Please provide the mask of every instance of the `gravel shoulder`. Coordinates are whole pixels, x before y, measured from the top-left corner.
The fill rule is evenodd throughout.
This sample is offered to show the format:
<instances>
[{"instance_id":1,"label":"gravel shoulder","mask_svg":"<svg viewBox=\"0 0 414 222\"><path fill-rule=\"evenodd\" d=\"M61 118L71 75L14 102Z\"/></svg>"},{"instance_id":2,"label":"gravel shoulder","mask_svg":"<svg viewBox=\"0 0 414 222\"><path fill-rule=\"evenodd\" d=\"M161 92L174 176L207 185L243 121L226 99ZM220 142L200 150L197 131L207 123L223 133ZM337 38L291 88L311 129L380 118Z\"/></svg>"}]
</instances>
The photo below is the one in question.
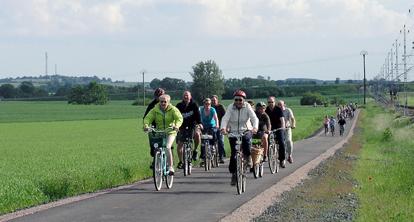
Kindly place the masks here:
<instances>
[{"instance_id":1,"label":"gravel shoulder","mask_svg":"<svg viewBox=\"0 0 414 222\"><path fill-rule=\"evenodd\" d=\"M358 153L361 147L359 140L359 129L355 128L355 133L351 140L342 148L337 151L333 156L326 160L308 173L309 178L304 180L297 186L290 191L283 193L277 202L266 209L264 213L252 221L351 221L355 219L358 206L358 200L356 195L352 190L359 185L352 176L352 171L358 157Z\"/></svg>"}]
</instances>

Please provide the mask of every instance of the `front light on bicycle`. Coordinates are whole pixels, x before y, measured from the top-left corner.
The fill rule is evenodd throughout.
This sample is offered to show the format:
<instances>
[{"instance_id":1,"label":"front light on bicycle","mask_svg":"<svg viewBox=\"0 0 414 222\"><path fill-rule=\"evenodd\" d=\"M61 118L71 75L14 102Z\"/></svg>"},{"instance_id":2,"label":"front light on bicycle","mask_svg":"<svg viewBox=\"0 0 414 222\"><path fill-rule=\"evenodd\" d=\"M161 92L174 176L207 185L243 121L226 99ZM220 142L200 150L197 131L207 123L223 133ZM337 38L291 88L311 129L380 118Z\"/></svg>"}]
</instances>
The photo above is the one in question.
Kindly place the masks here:
<instances>
[{"instance_id":1,"label":"front light on bicycle","mask_svg":"<svg viewBox=\"0 0 414 222\"><path fill-rule=\"evenodd\" d=\"M158 143L155 143L153 144L154 148L158 148Z\"/></svg>"}]
</instances>

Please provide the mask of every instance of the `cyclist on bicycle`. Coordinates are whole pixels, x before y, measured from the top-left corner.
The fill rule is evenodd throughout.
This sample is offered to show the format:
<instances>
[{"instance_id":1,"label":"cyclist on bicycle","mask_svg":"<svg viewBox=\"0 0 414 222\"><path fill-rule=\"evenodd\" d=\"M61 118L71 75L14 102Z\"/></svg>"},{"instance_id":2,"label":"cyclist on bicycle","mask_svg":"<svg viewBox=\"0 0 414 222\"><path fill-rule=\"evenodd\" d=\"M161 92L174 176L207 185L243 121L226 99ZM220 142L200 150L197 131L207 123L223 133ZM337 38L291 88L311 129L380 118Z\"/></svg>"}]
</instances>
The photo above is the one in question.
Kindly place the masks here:
<instances>
[{"instance_id":1,"label":"cyclist on bicycle","mask_svg":"<svg viewBox=\"0 0 414 222\"><path fill-rule=\"evenodd\" d=\"M213 138L214 139L210 140L210 145L214 145L216 138L216 133L218 128L219 130L219 124L216 110L212 107L211 106L211 100L210 98L206 98L203 102L204 106L200 107L200 111L201 119L203 127L203 131L207 133L212 134ZM204 153L205 155L205 148L203 143L201 146L201 153L200 158L203 159L205 158ZM202 162L201 162L202 167L206 163Z\"/></svg>"},{"instance_id":2,"label":"cyclist on bicycle","mask_svg":"<svg viewBox=\"0 0 414 222\"><path fill-rule=\"evenodd\" d=\"M218 146L219 162L220 164L224 164L224 159L226 156L224 146L224 137L220 130L217 130L216 136L217 138ZM222 119L223 116L225 115L226 111L223 105L219 103L217 95L213 95L211 98L212 107L215 108L219 122L220 123Z\"/></svg>"},{"instance_id":3,"label":"cyclist on bicycle","mask_svg":"<svg viewBox=\"0 0 414 222\"><path fill-rule=\"evenodd\" d=\"M226 114L223 117L221 124L221 130L224 135L229 132L234 133L242 133L248 130L252 130L246 133L242 138L242 143L241 147L244 155L246 159L250 159L250 154L252 133L256 133L258 128L258 119L255 114L251 106L245 101L246 97L246 93L241 90L236 90L233 95L234 97L234 102L228 106ZM229 138L229 141L231 149L231 154L229 168L229 172L232 174L231 185L236 185L236 174L235 176L236 168L236 138ZM251 162L250 165L251 168Z\"/></svg>"},{"instance_id":4,"label":"cyclist on bicycle","mask_svg":"<svg viewBox=\"0 0 414 222\"><path fill-rule=\"evenodd\" d=\"M200 143L201 139L201 133L199 128L202 127L200 115L198 106L192 99L191 93L188 91L184 91L183 96L183 100L176 106L182 115L184 120L181 126L177 136L177 153L180 160L177 167L181 170L183 166L182 161L183 145L185 140L184 136L190 134L185 132L185 130L189 130L192 134L194 139L193 158L195 161L197 158L197 148Z\"/></svg>"},{"instance_id":5,"label":"cyclist on bicycle","mask_svg":"<svg viewBox=\"0 0 414 222\"><path fill-rule=\"evenodd\" d=\"M261 140L261 145L264 149L263 152L264 150L263 162L267 162L268 144L268 137L271 127L270 119L266 112L265 113L266 105L264 102L260 102L256 104L256 115L259 121L257 134L253 137L262 139Z\"/></svg>"},{"instance_id":6,"label":"cyclist on bicycle","mask_svg":"<svg viewBox=\"0 0 414 222\"><path fill-rule=\"evenodd\" d=\"M272 130L279 129L285 129L285 121L282 109L280 107L276 106L276 99L274 96L270 96L269 98L268 96L268 105L266 109L266 112L270 118ZM285 133L281 130L279 130L275 132L275 136L278 144L279 144L279 155L280 167L285 168L285 162L286 156L285 151L286 153L285 146Z\"/></svg>"},{"instance_id":7,"label":"cyclist on bicycle","mask_svg":"<svg viewBox=\"0 0 414 222\"><path fill-rule=\"evenodd\" d=\"M170 96L166 94L159 96L159 105L157 105L152 109L149 112L144 119L144 129L146 132L149 128L151 123L155 120L156 125L156 129L165 130L171 126L174 130L168 132L167 143L166 141L167 155L167 159L170 173L174 174L173 161L173 156L171 151L171 147L176 137L178 128L183 124L183 118L179 110L170 103Z\"/></svg>"},{"instance_id":8,"label":"cyclist on bicycle","mask_svg":"<svg viewBox=\"0 0 414 222\"><path fill-rule=\"evenodd\" d=\"M154 92L154 98L152 102L148 105L144 114L143 119L146 117L150 110L154 108L157 103L158 105L159 99L159 97L164 94L165 94L165 90L161 88L157 88ZM154 149L150 146L150 155L153 157L155 153ZM156 127L156 123L154 122L152 122L151 125L155 127ZM152 168L153 165L151 164L150 168Z\"/></svg>"},{"instance_id":9,"label":"cyclist on bicycle","mask_svg":"<svg viewBox=\"0 0 414 222\"><path fill-rule=\"evenodd\" d=\"M336 120L332 115L330 118L329 124L332 134L334 134L336 122Z\"/></svg>"},{"instance_id":10,"label":"cyclist on bicycle","mask_svg":"<svg viewBox=\"0 0 414 222\"><path fill-rule=\"evenodd\" d=\"M293 150L292 132L293 131L291 130L296 128L296 121L293 112L290 108L286 107L285 103L283 100L279 100L278 105L282 110L284 115L285 120L286 132L285 136L286 142L286 149L288 157L287 160L289 163L293 163L293 156L292 158Z\"/></svg>"},{"instance_id":11,"label":"cyclist on bicycle","mask_svg":"<svg viewBox=\"0 0 414 222\"><path fill-rule=\"evenodd\" d=\"M325 130L325 136L329 131L329 124L330 120L328 116L329 115L326 115L323 121L323 123Z\"/></svg>"},{"instance_id":12,"label":"cyclist on bicycle","mask_svg":"<svg viewBox=\"0 0 414 222\"><path fill-rule=\"evenodd\" d=\"M346 121L344 117L342 116L340 116L340 118L338 122L340 129L341 133L341 137L344 131L344 127L346 123Z\"/></svg>"}]
</instances>

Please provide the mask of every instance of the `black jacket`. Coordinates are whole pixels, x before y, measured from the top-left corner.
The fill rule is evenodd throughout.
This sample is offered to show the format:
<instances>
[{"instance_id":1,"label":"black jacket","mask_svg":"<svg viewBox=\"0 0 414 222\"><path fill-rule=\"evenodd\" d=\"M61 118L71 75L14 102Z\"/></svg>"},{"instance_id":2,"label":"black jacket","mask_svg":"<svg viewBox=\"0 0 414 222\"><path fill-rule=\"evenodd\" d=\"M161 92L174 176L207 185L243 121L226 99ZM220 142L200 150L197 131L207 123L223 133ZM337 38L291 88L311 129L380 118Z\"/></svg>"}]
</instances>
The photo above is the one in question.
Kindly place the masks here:
<instances>
[{"instance_id":1,"label":"black jacket","mask_svg":"<svg viewBox=\"0 0 414 222\"><path fill-rule=\"evenodd\" d=\"M186 107L186 105L184 101L181 102L176 105L176 106L180 111L182 115L184 120L182 125L181 125L180 129L184 129L187 127L191 128L195 126L197 124L201 124L201 119L198 105L197 105L192 99Z\"/></svg>"}]
</instances>

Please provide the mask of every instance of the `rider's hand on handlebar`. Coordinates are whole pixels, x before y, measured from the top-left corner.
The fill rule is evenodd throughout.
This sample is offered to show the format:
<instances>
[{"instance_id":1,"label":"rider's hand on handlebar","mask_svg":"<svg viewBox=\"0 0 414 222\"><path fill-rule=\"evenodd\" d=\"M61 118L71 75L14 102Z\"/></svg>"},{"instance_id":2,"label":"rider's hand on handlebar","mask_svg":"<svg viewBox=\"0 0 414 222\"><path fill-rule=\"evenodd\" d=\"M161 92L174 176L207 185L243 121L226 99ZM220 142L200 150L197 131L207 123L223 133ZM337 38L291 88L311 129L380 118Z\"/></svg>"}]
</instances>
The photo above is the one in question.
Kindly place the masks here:
<instances>
[{"instance_id":1,"label":"rider's hand on handlebar","mask_svg":"<svg viewBox=\"0 0 414 222\"><path fill-rule=\"evenodd\" d=\"M220 130L223 135L227 134L227 130L223 128L221 129Z\"/></svg>"},{"instance_id":2,"label":"rider's hand on handlebar","mask_svg":"<svg viewBox=\"0 0 414 222\"><path fill-rule=\"evenodd\" d=\"M148 132L149 128L148 125L144 125L143 130L145 131L143 132Z\"/></svg>"},{"instance_id":3,"label":"rider's hand on handlebar","mask_svg":"<svg viewBox=\"0 0 414 222\"><path fill-rule=\"evenodd\" d=\"M252 131L253 134L256 134L258 130L257 128L253 128Z\"/></svg>"}]
</instances>

